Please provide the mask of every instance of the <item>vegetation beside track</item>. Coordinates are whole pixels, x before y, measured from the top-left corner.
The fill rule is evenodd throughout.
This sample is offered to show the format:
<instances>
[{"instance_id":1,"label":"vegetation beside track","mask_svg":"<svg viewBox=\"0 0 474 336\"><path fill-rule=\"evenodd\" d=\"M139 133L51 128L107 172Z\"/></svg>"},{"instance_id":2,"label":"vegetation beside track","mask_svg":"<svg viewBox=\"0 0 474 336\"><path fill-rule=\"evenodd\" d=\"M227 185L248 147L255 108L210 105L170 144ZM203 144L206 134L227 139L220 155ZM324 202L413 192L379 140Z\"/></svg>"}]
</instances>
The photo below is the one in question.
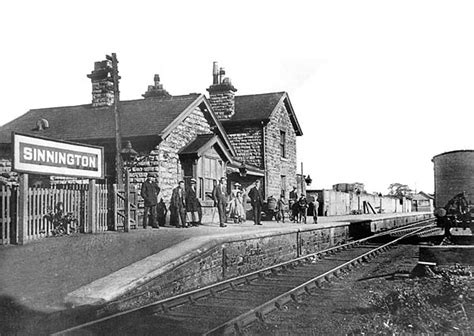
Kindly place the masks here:
<instances>
[{"instance_id":1,"label":"vegetation beside track","mask_svg":"<svg viewBox=\"0 0 474 336\"><path fill-rule=\"evenodd\" d=\"M245 329L244 335L261 336L290 335L429 335L472 335L474 328L474 308L473 299L474 279L468 269L461 267L455 267L445 270L435 270L426 274L412 272L418 263L418 247L414 245L398 245L371 262L363 264L333 280L311 294L304 294L299 297L297 302L293 301L265 316L264 322L255 323Z\"/></svg>"},{"instance_id":2,"label":"vegetation beside track","mask_svg":"<svg viewBox=\"0 0 474 336\"><path fill-rule=\"evenodd\" d=\"M367 335L380 334L384 335L413 334L458 334L462 335L473 334L474 330L473 322L474 306L474 298L471 291L472 283L472 274L467 268L460 266L454 266L443 270L435 270L422 277L407 279L388 292L373 294L367 314L359 315L358 320L353 321L355 328L348 333L352 335Z\"/></svg>"}]
</instances>

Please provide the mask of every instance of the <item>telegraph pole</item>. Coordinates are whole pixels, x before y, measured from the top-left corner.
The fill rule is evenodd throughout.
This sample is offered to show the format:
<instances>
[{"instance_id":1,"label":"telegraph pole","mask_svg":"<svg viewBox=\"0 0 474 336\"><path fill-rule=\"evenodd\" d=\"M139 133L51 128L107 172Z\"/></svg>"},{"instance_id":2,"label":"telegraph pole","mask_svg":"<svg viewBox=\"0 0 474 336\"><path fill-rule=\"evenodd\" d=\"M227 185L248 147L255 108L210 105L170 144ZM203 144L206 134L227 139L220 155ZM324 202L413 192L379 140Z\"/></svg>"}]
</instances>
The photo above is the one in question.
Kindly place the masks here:
<instances>
[{"instance_id":1,"label":"telegraph pole","mask_svg":"<svg viewBox=\"0 0 474 336\"><path fill-rule=\"evenodd\" d=\"M122 161L120 153L122 145L121 139L120 128L120 123L119 104L120 98L119 83L120 77L118 73L118 61L116 55L116 53L112 53L112 55L106 55L106 59L112 62L112 66L111 73L113 82L114 94L114 109L115 131L115 142L116 148L115 159L115 163L116 181L118 186L123 186L122 167Z\"/></svg>"}]
</instances>

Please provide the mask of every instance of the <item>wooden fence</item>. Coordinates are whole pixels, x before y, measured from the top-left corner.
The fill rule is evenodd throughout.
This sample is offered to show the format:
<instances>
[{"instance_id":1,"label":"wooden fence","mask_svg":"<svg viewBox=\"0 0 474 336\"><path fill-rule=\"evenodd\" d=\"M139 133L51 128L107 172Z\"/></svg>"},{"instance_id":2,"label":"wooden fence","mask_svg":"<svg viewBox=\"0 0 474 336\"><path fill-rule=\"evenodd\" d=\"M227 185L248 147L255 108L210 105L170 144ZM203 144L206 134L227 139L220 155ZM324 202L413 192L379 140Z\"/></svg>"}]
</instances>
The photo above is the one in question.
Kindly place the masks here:
<instances>
[{"instance_id":1,"label":"wooden fence","mask_svg":"<svg viewBox=\"0 0 474 336\"><path fill-rule=\"evenodd\" d=\"M56 212L56 208L59 203L63 203L64 214L68 213L72 213L74 217L78 219L79 226L84 223L80 223L80 218L85 216L81 213L85 210L81 201L84 197L81 190L54 189L36 188L28 188L27 202L26 231L24 239L29 241L51 236L53 229L53 223L44 217L50 213Z\"/></svg>"},{"instance_id":2,"label":"wooden fence","mask_svg":"<svg viewBox=\"0 0 474 336\"><path fill-rule=\"evenodd\" d=\"M81 190L80 198L81 206L78 212L71 211L78 220L81 228L80 232L85 233L89 233L94 230L89 226L90 221L88 220L89 212L89 199L90 195L89 190L89 184L67 184L63 185L59 185L55 188L71 191ZM95 224L94 232L103 232L108 230L108 222L107 218L108 214L108 187L104 184L95 184L94 187L95 192L94 199L96 203L96 209L94 222Z\"/></svg>"},{"instance_id":3,"label":"wooden fence","mask_svg":"<svg viewBox=\"0 0 474 336\"><path fill-rule=\"evenodd\" d=\"M72 214L77 221L79 232L89 233L103 232L109 230L124 230L128 211L131 229L138 228L138 191L134 188L129 189L129 206L126 206L124 188L120 189L114 185L112 189L105 185L93 185L95 192L90 199L89 185L70 184L66 185L58 185L52 188L25 188L26 197L20 202L19 189L6 186L0 186L0 245L16 243L22 244L26 242L44 238L53 235L53 225L45 216L54 211L60 201L63 205L63 212ZM92 201L95 205L95 211L88 211ZM94 220L89 220L90 215L94 216Z\"/></svg>"},{"instance_id":4,"label":"wooden fence","mask_svg":"<svg viewBox=\"0 0 474 336\"><path fill-rule=\"evenodd\" d=\"M108 199L109 191L106 185L94 185L95 194L93 197L96 205L94 214L95 220L89 222L89 196L89 185L70 185L61 185L51 188L32 188L28 187L25 191L24 214L21 216L17 216L20 210L19 193L18 188L13 188L6 186L0 186L0 244L4 245L16 243L22 244L26 242L44 238L52 235L53 225L45 216L54 211L60 201L63 205L63 213L71 213L77 221L79 232L87 233L94 232L103 232L109 229L108 220L110 203ZM89 224L93 223L94 228Z\"/></svg>"},{"instance_id":5,"label":"wooden fence","mask_svg":"<svg viewBox=\"0 0 474 336\"><path fill-rule=\"evenodd\" d=\"M7 186L3 185L0 188L0 240L2 245L11 244L12 237L15 233L13 229L16 216L15 215L15 199L14 195L16 195L15 191L11 188Z\"/></svg>"}]
</instances>

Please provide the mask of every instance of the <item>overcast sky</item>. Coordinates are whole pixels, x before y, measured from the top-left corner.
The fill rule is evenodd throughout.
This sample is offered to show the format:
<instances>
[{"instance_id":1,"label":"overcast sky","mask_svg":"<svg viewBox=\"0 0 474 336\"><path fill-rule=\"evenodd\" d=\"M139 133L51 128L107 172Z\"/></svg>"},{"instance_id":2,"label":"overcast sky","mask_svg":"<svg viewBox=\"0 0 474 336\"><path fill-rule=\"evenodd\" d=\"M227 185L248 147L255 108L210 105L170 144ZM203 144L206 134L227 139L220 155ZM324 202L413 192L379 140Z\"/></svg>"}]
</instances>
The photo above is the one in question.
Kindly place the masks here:
<instances>
[{"instance_id":1,"label":"overcast sky","mask_svg":"<svg viewBox=\"0 0 474 336\"><path fill-rule=\"evenodd\" d=\"M0 124L4 124L33 108L86 104L91 101L91 83L86 76L93 68L93 63L115 51L119 60L121 99L138 99L153 81L153 75L158 72L166 89L172 94L205 93L212 80L212 61L218 61L241 94L287 91L304 133L298 140L298 170L303 160L305 174L311 174L314 188L329 188L337 182L363 182L369 191L386 192L390 183L401 182L419 190L433 192L433 156L449 150L474 149L473 123L474 99L474 1L381 1L137 1L2 1L0 8L1 51L0 56L0 89L2 100Z\"/></svg>"}]
</instances>

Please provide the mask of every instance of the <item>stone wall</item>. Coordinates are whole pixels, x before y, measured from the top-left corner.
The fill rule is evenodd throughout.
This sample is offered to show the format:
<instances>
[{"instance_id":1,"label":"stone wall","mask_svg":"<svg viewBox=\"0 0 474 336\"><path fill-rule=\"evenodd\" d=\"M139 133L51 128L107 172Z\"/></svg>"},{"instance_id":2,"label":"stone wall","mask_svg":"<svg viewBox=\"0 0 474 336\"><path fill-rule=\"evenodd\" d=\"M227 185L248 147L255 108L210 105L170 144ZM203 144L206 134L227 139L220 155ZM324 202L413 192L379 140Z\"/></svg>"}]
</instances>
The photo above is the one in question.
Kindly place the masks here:
<instances>
[{"instance_id":1,"label":"stone wall","mask_svg":"<svg viewBox=\"0 0 474 336\"><path fill-rule=\"evenodd\" d=\"M297 185L296 133L295 132L284 103L281 103L272 115L268 124L263 127L257 124L251 125L234 124L225 126L229 138L237 153L236 159L250 165L266 170L265 185L265 197L272 195L278 198L283 188L286 192L287 199L292 187ZM284 131L286 135L286 157L280 156L280 143L281 131ZM285 176L286 185L282 187L282 176ZM263 143L263 137L265 137L265 149Z\"/></svg>"},{"instance_id":2,"label":"stone wall","mask_svg":"<svg viewBox=\"0 0 474 336\"><path fill-rule=\"evenodd\" d=\"M259 236L248 234L246 238L216 242L210 246L203 246L198 249L201 253L192 257L168 271L135 288L116 301L108 304L103 309L103 313L107 312L124 310L176 295L214 283L258 270L267 267L346 242L349 238L349 223L341 223L341 224L315 228L287 230L283 232L264 233Z\"/></svg>"},{"instance_id":3,"label":"stone wall","mask_svg":"<svg viewBox=\"0 0 474 336\"><path fill-rule=\"evenodd\" d=\"M266 126L265 133L265 164L267 177L266 186L266 196L273 196L278 198L283 188L286 192L285 197L288 199L292 187L297 185L296 176L297 169L296 146L296 135L287 110L284 104L281 103L271 117L269 122ZM280 145L281 131L284 131L286 135L286 156L282 157L280 153ZM286 182L286 186L282 186L282 176L285 176Z\"/></svg>"},{"instance_id":4,"label":"stone wall","mask_svg":"<svg viewBox=\"0 0 474 336\"><path fill-rule=\"evenodd\" d=\"M0 184L13 185L17 184L18 180L18 174L14 172L12 172L12 165L11 156L5 152L1 152L0 155Z\"/></svg>"},{"instance_id":5,"label":"stone wall","mask_svg":"<svg viewBox=\"0 0 474 336\"><path fill-rule=\"evenodd\" d=\"M222 267L222 256L221 247L215 247L193 259L179 266L157 278L133 290L124 296L119 300L105 307L104 312L111 311L120 311L149 303L153 301L180 294L187 291L191 288L200 288L212 283L215 283L223 280Z\"/></svg>"},{"instance_id":6,"label":"stone wall","mask_svg":"<svg viewBox=\"0 0 474 336\"><path fill-rule=\"evenodd\" d=\"M226 131L231 142L237 154L235 158L239 161L244 162L247 164L263 169L263 158L262 143L263 135L262 126L258 125L244 125L240 124L240 125L225 126Z\"/></svg>"},{"instance_id":7,"label":"stone wall","mask_svg":"<svg viewBox=\"0 0 474 336\"><path fill-rule=\"evenodd\" d=\"M161 189L160 195L168 206L171 197L172 189L176 187L179 181L183 179L183 172L178 153L178 151L187 145L199 134L208 134L212 132L209 124L199 106L184 120L159 144L149 153L140 153L140 155L147 155L146 159L142 161L135 167L131 168L130 181L141 189L141 184L145 181L147 174L151 172L158 174L157 181Z\"/></svg>"},{"instance_id":8,"label":"stone wall","mask_svg":"<svg viewBox=\"0 0 474 336\"><path fill-rule=\"evenodd\" d=\"M339 226L335 227L330 227L327 231L321 230L302 231L299 236L300 239L299 244L300 250L300 254L303 255L314 253L321 250L344 243L347 239L348 233L346 226Z\"/></svg>"},{"instance_id":9,"label":"stone wall","mask_svg":"<svg viewBox=\"0 0 474 336\"><path fill-rule=\"evenodd\" d=\"M223 268L224 278L233 277L248 273L257 269L261 269L267 267L290 260L297 257L298 250L297 245L297 232L292 234L278 235L255 239L246 240L228 243L224 244L222 249L224 263Z\"/></svg>"},{"instance_id":10,"label":"stone wall","mask_svg":"<svg viewBox=\"0 0 474 336\"><path fill-rule=\"evenodd\" d=\"M111 106L114 102L114 95L115 97L113 78L109 74L112 69L112 60L105 60L103 61L99 61L94 63L94 70L87 77L91 79L92 85L92 107L100 107Z\"/></svg>"},{"instance_id":11,"label":"stone wall","mask_svg":"<svg viewBox=\"0 0 474 336\"><path fill-rule=\"evenodd\" d=\"M216 91L211 93L209 99L211 105L216 116L220 120L227 120L231 118L235 111L235 107L234 92L229 90L230 91Z\"/></svg>"},{"instance_id":12,"label":"stone wall","mask_svg":"<svg viewBox=\"0 0 474 336\"><path fill-rule=\"evenodd\" d=\"M7 173L11 172L12 166L11 162L11 158L5 155L1 155L3 156L0 156L0 174L3 173Z\"/></svg>"}]
</instances>

